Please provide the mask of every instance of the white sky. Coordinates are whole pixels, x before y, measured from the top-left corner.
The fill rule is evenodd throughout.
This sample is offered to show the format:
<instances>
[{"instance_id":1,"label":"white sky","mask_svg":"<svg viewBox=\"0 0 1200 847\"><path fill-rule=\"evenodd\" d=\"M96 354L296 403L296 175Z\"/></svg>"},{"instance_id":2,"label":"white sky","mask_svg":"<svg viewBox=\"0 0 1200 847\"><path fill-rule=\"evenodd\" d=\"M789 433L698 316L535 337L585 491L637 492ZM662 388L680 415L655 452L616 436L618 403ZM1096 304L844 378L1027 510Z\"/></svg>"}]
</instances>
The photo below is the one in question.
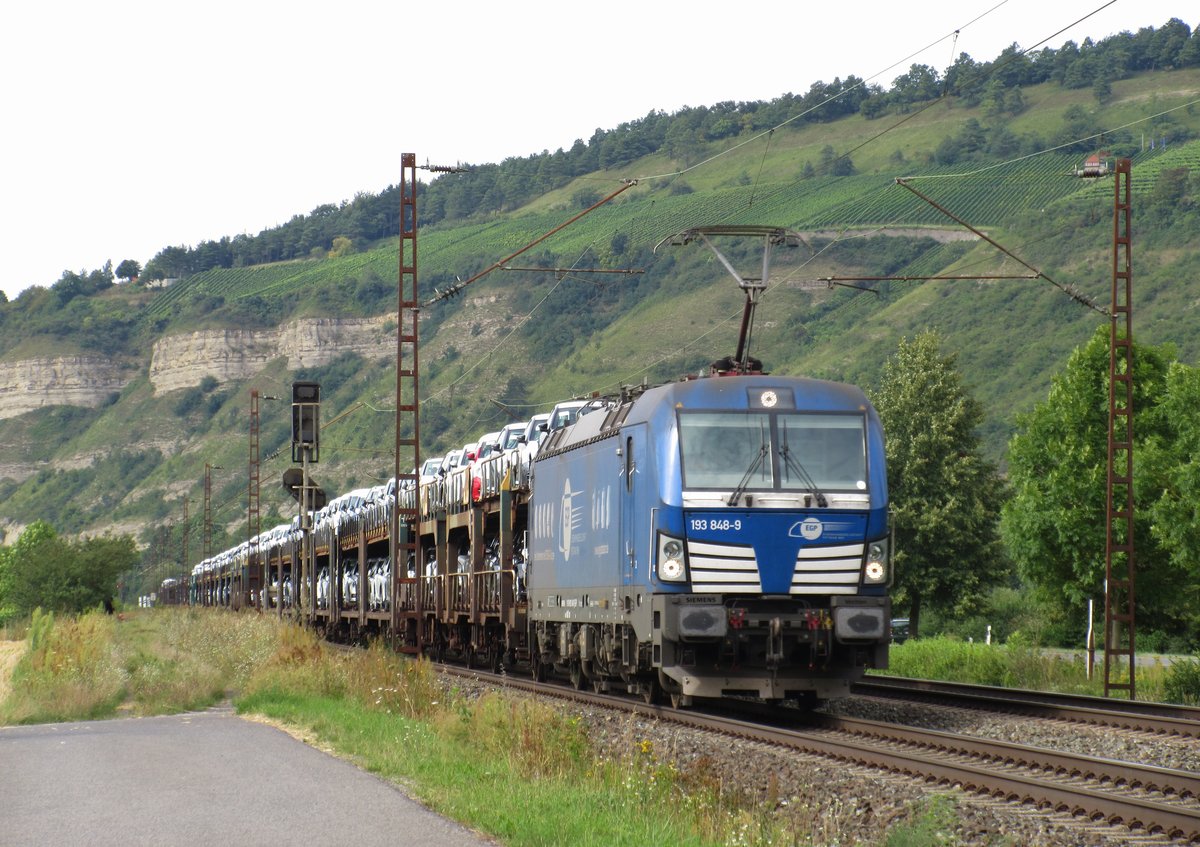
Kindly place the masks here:
<instances>
[{"instance_id":1,"label":"white sky","mask_svg":"<svg viewBox=\"0 0 1200 847\"><path fill-rule=\"evenodd\" d=\"M65 269L89 270L130 257L144 264L163 247L260 231L363 190L376 193L399 179L401 152L414 152L419 163L490 162L563 147L656 109L668 111L727 100L764 100L852 74L887 85L916 61L944 69L959 51L989 61L1010 43L1031 46L1105 4L1106 0L926 0L922 2L788 3L741 0L733 3L591 2L524 0L446 4L352 0L322 4L305 0L211 0L205 3L126 0L44 0L8 4L0 34L0 133L0 229L7 241L0 282L10 298L29 285L51 285ZM1191 4L1161 0L1116 0L1088 20L1051 40L1049 46L1162 24L1176 15L1195 28L1200 15Z\"/></svg>"}]
</instances>

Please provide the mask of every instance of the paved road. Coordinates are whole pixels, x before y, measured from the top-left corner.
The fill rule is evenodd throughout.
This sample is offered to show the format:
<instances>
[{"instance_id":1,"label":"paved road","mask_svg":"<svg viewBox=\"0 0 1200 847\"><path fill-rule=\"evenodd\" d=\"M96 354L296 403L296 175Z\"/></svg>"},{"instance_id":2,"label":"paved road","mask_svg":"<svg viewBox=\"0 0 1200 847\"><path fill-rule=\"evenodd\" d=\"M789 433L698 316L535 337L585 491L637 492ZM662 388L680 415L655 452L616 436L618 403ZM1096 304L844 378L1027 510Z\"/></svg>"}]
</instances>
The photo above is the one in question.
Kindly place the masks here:
<instances>
[{"instance_id":1,"label":"paved road","mask_svg":"<svg viewBox=\"0 0 1200 847\"><path fill-rule=\"evenodd\" d=\"M496 843L436 815L403 794L395 786L306 745L272 727L240 719L228 708L176 716L0 728L0 845L247 845L322 845L455 847Z\"/></svg>"}]
</instances>

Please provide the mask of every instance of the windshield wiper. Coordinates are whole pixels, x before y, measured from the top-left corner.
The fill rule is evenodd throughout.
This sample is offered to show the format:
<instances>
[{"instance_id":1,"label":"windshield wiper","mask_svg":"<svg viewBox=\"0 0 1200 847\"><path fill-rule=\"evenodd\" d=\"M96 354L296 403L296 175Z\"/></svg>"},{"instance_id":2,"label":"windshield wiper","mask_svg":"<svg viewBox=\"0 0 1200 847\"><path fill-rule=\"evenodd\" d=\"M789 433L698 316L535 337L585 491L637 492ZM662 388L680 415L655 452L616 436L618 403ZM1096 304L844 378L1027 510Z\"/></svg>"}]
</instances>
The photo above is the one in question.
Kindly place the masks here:
<instances>
[{"instance_id":1,"label":"windshield wiper","mask_svg":"<svg viewBox=\"0 0 1200 847\"><path fill-rule=\"evenodd\" d=\"M798 460L792 455L788 445L788 434L786 422L782 422L782 443L780 454L784 461L785 472L790 469L794 472L801 482L814 496L818 506L824 508L828 506L828 502L823 494L818 488L813 478Z\"/></svg>"},{"instance_id":2,"label":"windshield wiper","mask_svg":"<svg viewBox=\"0 0 1200 847\"><path fill-rule=\"evenodd\" d=\"M768 449L765 431L760 423L760 448L744 475L727 502L727 506L736 506L741 496L744 492L750 480L754 474L763 464L768 455Z\"/></svg>"}]
</instances>

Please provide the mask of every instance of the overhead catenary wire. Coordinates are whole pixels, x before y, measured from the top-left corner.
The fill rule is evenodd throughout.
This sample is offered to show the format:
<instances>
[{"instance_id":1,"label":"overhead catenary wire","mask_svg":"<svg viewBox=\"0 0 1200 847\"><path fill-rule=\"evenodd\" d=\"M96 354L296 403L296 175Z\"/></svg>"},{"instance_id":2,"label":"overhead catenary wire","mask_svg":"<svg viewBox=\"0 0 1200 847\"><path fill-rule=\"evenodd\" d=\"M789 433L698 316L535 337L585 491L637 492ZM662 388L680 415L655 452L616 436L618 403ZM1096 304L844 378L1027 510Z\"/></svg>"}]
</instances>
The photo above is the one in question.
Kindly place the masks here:
<instances>
[{"instance_id":1,"label":"overhead catenary wire","mask_svg":"<svg viewBox=\"0 0 1200 847\"><path fill-rule=\"evenodd\" d=\"M847 94L890 70L949 38L955 47L962 30L976 23L1005 4L1008 0L1003 0L952 32L855 85L842 90L811 107L790 117L776 125L720 152L696 164L674 172L659 175L638 177L639 182L669 177L673 178L706 165L747 144L766 137L768 148L774 130L786 125ZM1040 40L1029 48L1016 52L966 80L967 83L974 83L993 75L1011 63L1058 35L1088 19L1117 0L1110 0L1067 26ZM943 97L936 98L914 112L838 156L835 162L848 157L936 105L945 98L947 89L943 89ZM749 206L759 199L759 179L756 178L750 197ZM794 186L781 186L774 191L766 193L767 198L788 190L794 190ZM862 197L851 197L842 202L846 205L862 201ZM812 191L817 191L819 187L813 186ZM766 148L762 158L765 163Z\"/></svg>"},{"instance_id":2,"label":"overhead catenary wire","mask_svg":"<svg viewBox=\"0 0 1200 847\"><path fill-rule=\"evenodd\" d=\"M1099 306L1072 286L1062 284L1048 276L1045 272L1033 266L980 230L972 226L908 184L902 179L896 179L897 183L913 193L987 242L1000 251L1031 271L1036 274L1036 278L1044 279L1062 291L1073 300L1103 315L1111 317L1111 313L1106 309Z\"/></svg>"},{"instance_id":3,"label":"overhead catenary wire","mask_svg":"<svg viewBox=\"0 0 1200 847\"><path fill-rule=\"evenodd\" d=\"M775 126L765 130L691 166L668 173L640 176L630 180L620 189L583 212L505 259L501 260L470 279L452 286L444 292L438 292L438 300L459 293L464 286L495 270L503 267L514 258L572 223L580 217L637 183L656 179L671 178L696 170L746 145L766 137L768 146L774 130L797 120L826 104L842 97L886 73L890 70L938 44L950 38L953 51L956 47L958 38L963 30L981 20L1005 4L1008 0L1002 0L976 17L917 51L892 64L856 85L838 92L819 103L788 118ZM1004 67L1062 32L1081 23L1116 1L1110 0L1092 11L1040 41L1031 47L1014 54L1002 62L995 64L988 69L987 75L993 74ZM943 98L938 98L915 112L842 154L843 158L877 140L896 128L939 102ZM477 369L487 357L487 355L478 361L451 385L428 399L437 400L462 381L470 373ZM536 308L500 341L501 346L533 313ZM756 178L751 198L751 203L757 196L759 179ZM826 249L842 239L838 238L831 242ZM689 347L696 343L699 339L694 339L686 346ZM766 150L764 150L763 162L765 162ZM706 332L701 338L710 334ZM854 202L849 198L846 202ZM1076 295L1068 291L1072 297Z\"/></svg>"},{"instance_id":4,"label":"overhead catenary wire","mask_svg":"<svg viewBox=\"0 0 1200 847\"><path fill-rule=\"evenodd\" d=\"M571 277L569 273L558 278L555 284L530 311L512 326L508 333L503 336L492 349L483 354L454 381L437 392L424 400L425 404L434 401L445 395L488 360L517 332L561 285Z\"/></svg>"},{"instance_id":5,"label":"overhead catenary wire","mask_svg":"<svg viewBox=\"0 0 1200 847\"><path fill-rule=\"evenodd\" d=\"M740 147L766 136L767 138L767 147L769 148L772 132L776 129L796 120L815 109L835 99L840 96L844 96L845 92L839 92L839 94L826 99L822 103L794 116L772 128L765 131L725 151L717 155L697 164L684 169L673 174L665 174L656 176L640 177L639 180L646 180L660 178L668 176L673 176L691 171L703 166L728 153ZM998 168L1004 167L1006 165L1013 164L1035 156L1055 151L1076 142L1072 142L1042 151L1013 159L1008 162L1000 163L981 168L962 174L934 174L917 176L906 178L909 179L926 179L949 178L957 176L967 176L980 173ZM722 323L697 338L690 341L685 347L681 348L676 352L660 358L655 364L659 362L664 361L672 355L677 355L690 347L694 346L699 341L706 337L718 329L730 320L738 316L739 312L734 312L730 317L721 322ZM1108 130L1109 132L1129 127L1141 122L1165 115L1177 110L1194 104L1200 101L1200 100L1181 105L1161 112L1156 115L1130 122L1112 130ZM488 355L490 356L497 349L526 321L527 321L536 309L557 289L557 284L551 290L533 310L514 327ZM536 241L531 243L521 250L509 257L510 259L524 252L552 235L559 230L573 222L591 209L589 209L584 211L580 216L577 216L556 229L552 230ZM915 116L914 114L913 116L907 117L893 126L888 128L864 142L858 145L850 151L842 155L848 155L852 152L859 150L867 144L877 139L891 130ZM347 410L337 417L333 419L326 424L328 426L335 423L359 408L367 404L361 404L361 403ZM1110 0L1110 2L1104 4L1094 11L1080 19L1069 26L1074 26L1090 17L1090 16L1112 4L1116 0ZM1004 0L1004 2L998 4L982 14L963 27L968 26L1003 5L1008 0ZM629 188L632 184L636 184L637 180L633 180L630 184L625 184L622 188L615 192L599 204L595 205L600 205L613 197ZM995 246L1007 255L1009 255L1016 260L1027 267L1033 267L1023 262L1017 257L999 245L994 243L993 246ZM754 190L751 195L751 203L753 203L755 198L762 169L762 163L760 163L759 174L755 181ZM832 241L818 252L822 253L835 244L844 239L839 235L839 237ZM953 43L956 44L957 37L959 33L959 29L955 29L951 36L947 36L934 42L932 46L942 41L947 37L952 37L956 40ZM265 461L271 461L277 458L281 453L283 448L280 450L275 452L267 457ZM918 55L920 51L918 53L910 54L910 56L890 66L889 69L907 60L913 56ZM500 261L502 262L483 272L485 273L489 272L503 266L504 260ZM1018 56L1028 52L1043 43L1049 39L1043 39L1039 44L1016 55ZM1054 284L1059 285L1058 283L1043 274L1042 272L1038 271L1038 274ZM447 389L444 389L433 397L429 398L430 400L436 399L442 395L445 394ZM470 368L473 370L479 366L488 357L485 357ZM930 108L939 101L933 101L920 111L923 111L927 108ZM465 374L453 383L453 385L457 385L467 375ZM1098 137L1104 133L1098 133L1094 135L1082 140L1086 140ZM452 293L457 293L465 283L455 286L455 291ZM882 74L887 72L887 68L874 76L867 79L872 79ZM483 274L479 274L466 282L471 282L483 275ZM902 182L898 181L897 182L910 190L912 190L911 186L906 185ZM794 276L795 272L786 276L784 282ZM1092 304L1079 300L1091 308L1097 308ZM529 404L528 408L533 408L544 404ZM763 162L765 162L767 148L764 148L763 158ZM1080 299L1075 295L1068 291L1068 293L1075 299ZM808 260L809 262L819 254L818 253ZM1105 310L1098 309L1096 310L1106 314ZM1071 27L1067 27L1062 30L1059 30L1060 33ZM389 411L387 410L373 409L376 411ZM555 269L556 273L564 269ZM570 269L566 269L566 273L570 273ZM642 370L648 370L652 365ZM192 521L197 520L194 515ZM560 284L564 280L559 280ZM1048 37L1050 38L1054 37L1053 35ZM806 261L804 265L809 264ZM854 90L852 89L848 89L847 91ZM867 84L865 80L863 84ZM224 504L221 508L225 508ZM997 69L999 68L994 68L993 71ZM1002 67L1002 65L997 67Z\"/></svg>"},{"instance_id":6,"label":"overhead catenary wire","mask_svg":"<svg viewBox=\"0 0 1200 847\"><path fill-rule=\"evenodd\" d=\"M1114 4L1118 0L1110 0L1068 25L1047 36L1031 46L1014 52L1005 60L990 67L985 74L977 74L978 79L968 77L967 82L972 83L990 76L1061 34L1076 26ZM939 104L946 100L946 92L941 96L932 100L878 133L846 151L841 157L847 157Z\"/></svg>"},{"instance_id":7,"label":"overhead catenary wire","mask_svg":"<svg viewBox=\"0 0 1200 847\"><path fill-rule=\"evenodd\" d=\"M897 67L929 50L949 38L957 39L960 31L972 25L1006 4L1009 0L1002 1L951 32L883 68L855 85L845 89L769 128L731 146L695 164L676 171L638 177L639 182L676 177L705 166L727 155L764 137L769 137L774 131L790 124L857 89L866 85Z\"/></svg>"},{"instance_id":8,"label":"overhead catenary wire","mask_svg":"<svg viewBox=\"0 0 1200 847\"><path fill-rule=\"evenodd\" d=\"M457 295L462 289L494 271L501 268L516 258L600 207L608 203L627 190L638 184L636 180L625 180L622 186L567 220L525 245L515 252L479 272L466 280L457 282L444 290L435 292L435 297L422 305L427 306Z\"/></svg>"}]
</instances>

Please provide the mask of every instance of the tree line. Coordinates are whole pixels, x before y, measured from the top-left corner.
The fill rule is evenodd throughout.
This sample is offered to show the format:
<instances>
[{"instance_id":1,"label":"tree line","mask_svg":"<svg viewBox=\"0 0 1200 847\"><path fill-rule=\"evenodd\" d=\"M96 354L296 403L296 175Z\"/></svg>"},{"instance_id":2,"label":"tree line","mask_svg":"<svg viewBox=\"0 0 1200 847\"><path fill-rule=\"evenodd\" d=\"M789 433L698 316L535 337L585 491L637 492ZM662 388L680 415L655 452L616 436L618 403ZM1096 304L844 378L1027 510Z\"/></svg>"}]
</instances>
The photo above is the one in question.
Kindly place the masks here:
<instances>
[{"instance_id":1,"label":"tree line","mask_svg":"<svg viewBox=\"0 0 1200 847\"><path fill-rule=\"evenodd\" d=\"M1106 539L1105 524L1109 329L1105 324L1071 356L1044 399L1020 419L1009 447L1007 477L981 456L976 429L983 418L982 408L963 384L952 355L942 354L938 335L931 331L901 342L872 397L885 427L895 549L894 608L909 617L913 635L919 633L924 613L932 613L940 624L982 638L968 627L981 613L1002 638L1025 626L1034 641L1051 644L1082 645L1089 597L1103 609ZM1134 345L1134 479L1138 641L1143 650L1193 651L1200 648L1200 418L1200 369L1179 362L1171 346ZM998 611L996 597L1019 595L1008 618Z\"/></svg>"},{"instance_id":2,"label":"tree line","mask_svg":"<svg viewBox=\"0 0 1200 847\"><path fill-rule=\"evenodd\" d=\"M597 129L587 141L578 138L571 147L477 166L421 184L421 222L425 226L513 209L584 174L624 166L644 156L662 151L676 160L690 163L699 157L710 143L776 127L790 120L792 129L860 113L870 119L907 112L920 104L946 96L958 97L968 106L984 105L998 115L1019 113L1025 108L1020 88L1053 81L1067 88L1092 87L1101 100L1113 82L1140 72L1200 66L1200 34L1175 17L1160 28L1146 27L1135 33L1126 31L1095 42L1090 39L1024 53L1014 43L991 62L978 62L963 52L944 73L929 65L915 63L886 88L854 76L814 82L804 94L787 93L769 101L728 101L709 106L687 107L670 114L657 110L608 130ZM241 234L188 246L166 247L148 262L142 275L147 279L177 278L219 267L235 267L324 255L335 249L334 239L346 239L341 251L395 235L398 228L399 188L393 184L377 194L364 192L338 205L325 204L256 235ZM996 147L1015 144L1007 136Z\"/></svg>"},{"instance_id":3,"label":"tree line","mask_svg":"<svg viewBox=\"0 0 1200 847\"><path fill-rule=\"evenodd\" d=\"M1015 43L990 62L979 62L963 52L944 73L927 64L914 64L886 88L854 76L814 82L803 95L788 93L768 101L726 101L709 106L685 107L671 114L656 110L609 130L597 129L587 141L578 138L571 147L477 166L420 185L422 224L426 226L511 210L582 175L623 166L643 156L663 151L674 160L691 163L714 142L787 124L793 128L859 114L869 119L908 112L921 104L946 96L958 98L967 106L985 105L989 117L1018 115L1025 107L1021 88L1052 81L1071 89L1091 87L1101 102L1111 94L1111 83L1140 72L1200 66L1200 33L1176 17L1162 26L1122 32L1098 41L1089 39L1025 53ZM398 229L399 186L390 185L378 193L362 192L339 204L324 204L261 232L162 248L144 267L128 258L117 267L116 278L152 281L187 276L215 268L230 268L349 252L395 234ZM1004 156L1024 153L1063 140L1016 136L998 121L985 128L976 121L939 146L930 163L947 164L981 155ZM53 287L58 305L102 289L93 278L97 273L113 282L111 263L100 271L66 272ZM1066 140L1094 133L1084 110L1076 108L1067 118ZM852 172L852 165L838 155L827 155L821 164L825 172ZM1161 132L1173 140L1183 140L1182 130L1166 125ZM575 198L583 206L594 197ZM0 292L0 317L6 299Z\"/></svg>"}]
</instances>

